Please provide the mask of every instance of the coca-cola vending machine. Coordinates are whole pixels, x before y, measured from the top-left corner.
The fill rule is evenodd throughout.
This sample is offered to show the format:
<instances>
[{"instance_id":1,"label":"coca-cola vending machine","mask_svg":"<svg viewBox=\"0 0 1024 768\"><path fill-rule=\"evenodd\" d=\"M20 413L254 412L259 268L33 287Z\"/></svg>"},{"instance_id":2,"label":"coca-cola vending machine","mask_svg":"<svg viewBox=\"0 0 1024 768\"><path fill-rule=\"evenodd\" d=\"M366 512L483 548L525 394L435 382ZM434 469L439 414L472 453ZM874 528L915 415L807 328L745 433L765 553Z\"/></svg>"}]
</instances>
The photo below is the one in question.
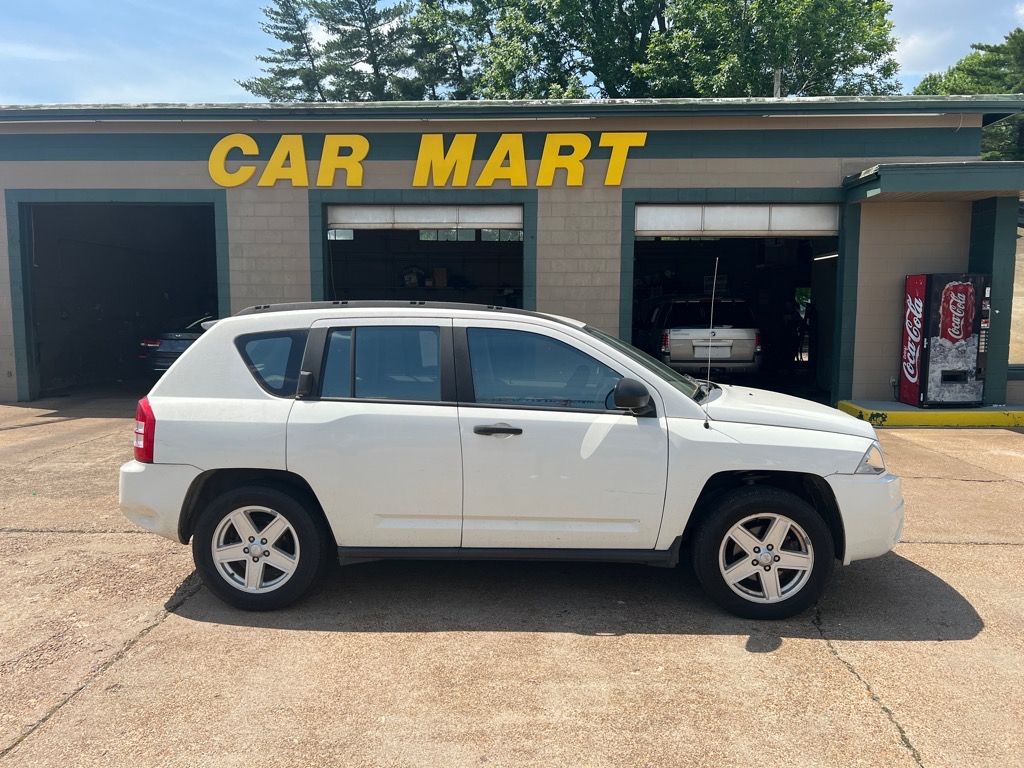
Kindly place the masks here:
<instances>
[{"instance_id":1,"label":"coca-cola vending machine","mask_svg":"<svg viewBox=\"0 0 1024 768\"><path fill-rule=\"evenodd\" d=\"M982 405L983 399L988 334L990 323L990 276L982 274L919 274L906 276L899 395L900 402L923 407Z\"/></svg>"}]
</instances>

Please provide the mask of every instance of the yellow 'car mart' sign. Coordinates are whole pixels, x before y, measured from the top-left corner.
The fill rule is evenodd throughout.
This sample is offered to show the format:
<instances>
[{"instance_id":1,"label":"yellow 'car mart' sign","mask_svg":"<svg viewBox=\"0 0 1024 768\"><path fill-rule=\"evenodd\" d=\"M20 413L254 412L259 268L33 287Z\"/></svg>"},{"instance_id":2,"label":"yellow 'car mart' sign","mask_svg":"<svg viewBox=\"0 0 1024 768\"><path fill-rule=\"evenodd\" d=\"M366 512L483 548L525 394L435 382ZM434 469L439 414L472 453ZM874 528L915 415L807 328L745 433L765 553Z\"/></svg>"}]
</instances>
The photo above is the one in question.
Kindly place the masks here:
<instances>
[{"instance_id":1,"label":"yellow 'car mart' sign","mask_svg":"<svg viewBox=\"0 0 1024 768\"><path fill-rule=\"evenodd\" d=\"M421 136L412 182L413 187L468 187L477 134L462 133L454 135L446 150L443 134L425 134ZM364 174L363 163L371 149L369 139L358 134L326 134L314 183L319 188L333 188L341 171L344 187L362 187ZM564 170L565 185L572 187L583 186L585 171L584 161L592 149L592 139L584 133L551 133L546 135L534 183L535 187L549 187L554 184L557 170ZM211 180L223 187L239 187L257 176L258 167L243 158L259 156L259 148L255 138L237 132L220 139L209 154L208 165ZM512 187L530 186L522 133L506 133L500 135L491 153L471 184L478 188L490 188L497 181L506 181ZM286 134L281 137L256 182L258 187L271 187L286 182L294 187L310 187L309 169L302 135ZM620 186L630 150L646 145L647 132L605 132L600 134L598 145L610 149L603 182L605 186ZM228 163L239 153L241 162Z\"/></svg>"}]
</instances>

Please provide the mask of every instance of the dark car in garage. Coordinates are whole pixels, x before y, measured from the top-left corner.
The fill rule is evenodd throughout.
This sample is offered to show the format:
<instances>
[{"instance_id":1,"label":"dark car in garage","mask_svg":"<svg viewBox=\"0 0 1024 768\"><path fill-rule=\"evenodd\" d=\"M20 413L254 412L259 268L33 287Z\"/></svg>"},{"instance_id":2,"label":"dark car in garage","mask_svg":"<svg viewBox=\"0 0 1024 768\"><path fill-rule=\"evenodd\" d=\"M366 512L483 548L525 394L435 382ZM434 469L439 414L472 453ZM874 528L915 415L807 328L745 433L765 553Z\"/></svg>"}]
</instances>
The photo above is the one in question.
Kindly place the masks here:
<instances>
[{"instance_id":1,"label":"dark car in garage","mask_svg":"<svg viewBox=\"0 0 1024 768\"><path fill-rule=\"evenodd\" d=\"M213 314L205 314L199 317L192 316L178 319L166 325L170 330L150 335L140 341L138 356L147 374L159 378L195 340L199 338L205 331L203 324L217 319Z\"/></svg>"}]
</instances>

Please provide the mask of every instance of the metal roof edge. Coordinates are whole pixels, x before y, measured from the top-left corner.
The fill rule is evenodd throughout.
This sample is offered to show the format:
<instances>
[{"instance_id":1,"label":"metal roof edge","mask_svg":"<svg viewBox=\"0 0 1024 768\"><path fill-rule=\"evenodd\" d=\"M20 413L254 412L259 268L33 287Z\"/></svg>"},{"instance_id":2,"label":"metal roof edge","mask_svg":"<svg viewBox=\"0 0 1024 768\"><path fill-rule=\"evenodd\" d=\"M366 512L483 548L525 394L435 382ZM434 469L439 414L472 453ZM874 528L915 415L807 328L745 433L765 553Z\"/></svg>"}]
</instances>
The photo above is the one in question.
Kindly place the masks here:
<instances>
[{"instance_id":1,"label":"metal roof edge","mask_svg":"<svg viewBox=\"0 0 1024 768\"><path fill-rule=\"evenodd\" d=\"M238 120L246 121L308 119L333 120L467 120L488 118L521 119L596 118L600 117L745 116L855 116L907 114L912 115L931 112L979 114L1001 116L1024 112L1024 93L962 96L849 96L794 98L688 99L616 99L560 100L285 103L177 103L0 105L0 122L65 121L195 121Z\"/></svg>"},{"instance_id":2,"label":"metal roof edge","mask_svg":"<svg viewBox=\"0 0 1024 768\"><path fill-rule=\"evenodd\" d=\"M973 160L971 161L955 161L896 163L888 163L876 164L857 173L846 176L841 183L844 188L854 187L874 181L885 175L902 174L925 175L935 173L974 171L992 172L1017 170L1024 174L1024 161L995 161Z\"/></svg>"}]
</instances>

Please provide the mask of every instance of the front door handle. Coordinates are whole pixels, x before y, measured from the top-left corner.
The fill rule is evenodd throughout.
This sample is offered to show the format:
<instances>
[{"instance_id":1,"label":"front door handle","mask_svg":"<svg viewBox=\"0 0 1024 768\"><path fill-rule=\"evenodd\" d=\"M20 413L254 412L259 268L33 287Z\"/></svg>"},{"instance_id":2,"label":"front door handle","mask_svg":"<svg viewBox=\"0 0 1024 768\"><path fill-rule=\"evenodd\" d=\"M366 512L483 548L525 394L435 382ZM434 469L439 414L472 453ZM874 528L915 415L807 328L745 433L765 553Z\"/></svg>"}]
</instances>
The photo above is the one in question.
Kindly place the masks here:
<instances>
[{"instance_id":1,"label":"front door handle","mask_svg":"<svg viewBox=\"0 0 1024 768\"><path fill-rule=\"evenodd\" d=\"M474 433L487 436L494 435L521 435L523 432L522 428L514 427L503 424L496 424L494 425L478 425L473 428Z\"/></svg>"}]
</instances>

